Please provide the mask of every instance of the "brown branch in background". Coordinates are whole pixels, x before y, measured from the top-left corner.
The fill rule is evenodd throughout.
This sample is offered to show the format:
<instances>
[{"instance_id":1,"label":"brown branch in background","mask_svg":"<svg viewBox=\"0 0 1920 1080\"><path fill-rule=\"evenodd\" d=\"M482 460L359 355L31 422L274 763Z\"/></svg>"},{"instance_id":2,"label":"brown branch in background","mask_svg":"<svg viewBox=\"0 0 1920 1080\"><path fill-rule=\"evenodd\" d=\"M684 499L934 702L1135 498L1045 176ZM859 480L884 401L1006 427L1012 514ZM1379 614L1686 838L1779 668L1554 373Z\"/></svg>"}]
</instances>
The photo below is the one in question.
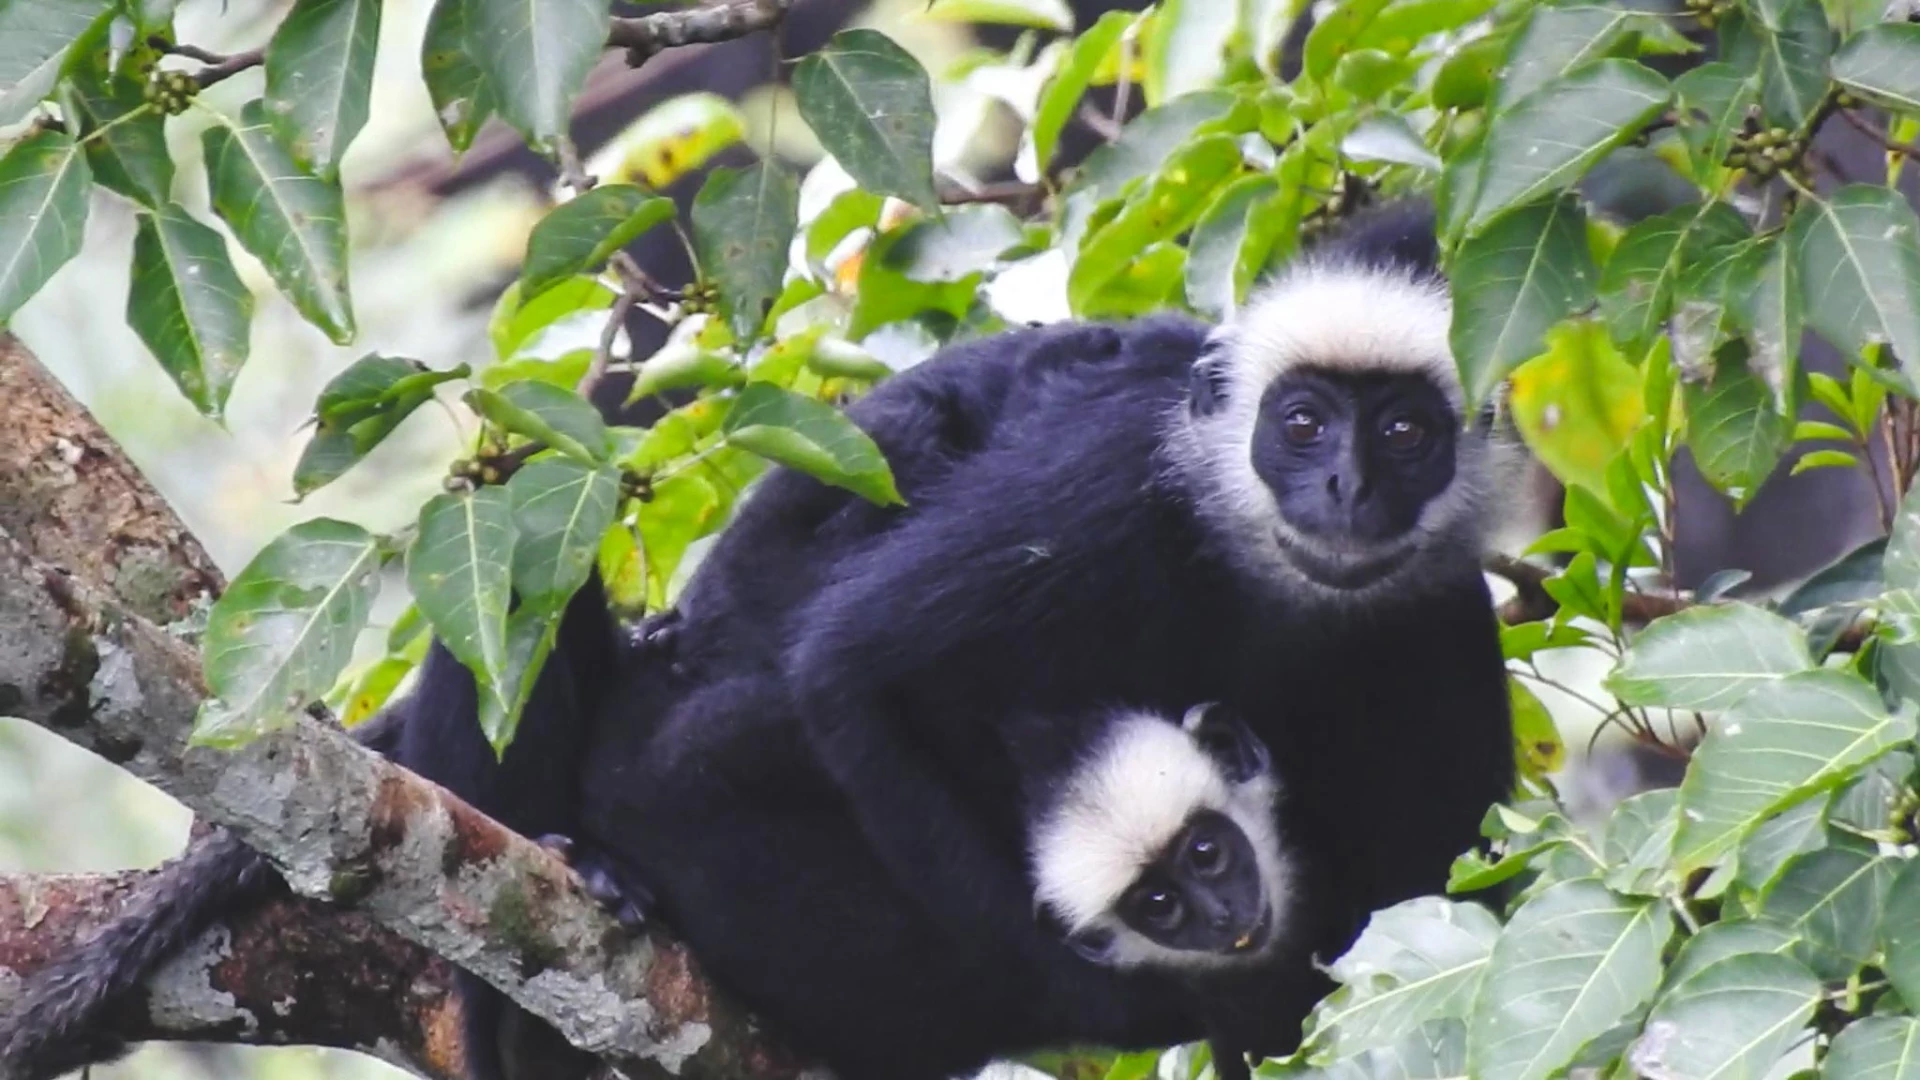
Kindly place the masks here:
<instances>
[{"instance_id":1,"label":"brown branch in background","mask_svg":"<svg viewBox=\"0 0 1920 1080\"><path fill-rule=\"evenodd\" d=\"M981 203L992 203L1005 206L1019 216L1029 216L1040 208L1048 194L1042 185L1011 181L966 185L951 181L942 181L938 189L938 198L943 205L961 205Z\"/></svg>"},{"instance_id":2,"label":"brown branch in background","mask_svg":"<svg viewBox=\"0 0 1920 1080\"><path fill-rule=\"evenodd\" d=\"M263 63L264 49L258 48L230 55L219 54L188 44L174 44L157 35L148 39L148 45L167 54L180 56L208 65L193 74L199 88L204 89Z\"/></svg>"},{"instance_id":3,"label":"brown branch in background","mask_svg":"<svg viewBox=\"0 0 1920 1080\"><path fill-rule=\"evenodd\" d=\"M723 42L777 26L793 0L712 0L690 11L659 12L637 17L613 18L607 46L627 49L629 66L638 67L657 53L676 46Z\"/></svg>"},{"instance_id":4,"label":"brown branch in background","mask_svg":"<svg viewBox=\"0 0 1920 1080\"><path fill-rule=\"evenodd\" d=\"M1513 584L1517 593L1499 608L1499 618L1508 625L1551 618L1558 609L1558 604L1545 590L1544 583L1553 576L1553 571L1505 554L1497 552L1484 557L1483 569ZM1622 617L1628 623L1643 624L1692 606L1693 600L1683 595L1628 592L1623 598Z\"/></svg>"},{"instance_id":5,"label":"brown branch in background","mask_svg":"<svg viewBox=\"0 0 1920 1080\"><path fill-rule=\"evenodd\" d=\"M1920 146L1892 139L1886 132L1876 127L1852 109L1840 108L1836 110L1844 120L1888 151L1906 156L1910 158L1920 159Z\"/></svg>"}]
</instances>

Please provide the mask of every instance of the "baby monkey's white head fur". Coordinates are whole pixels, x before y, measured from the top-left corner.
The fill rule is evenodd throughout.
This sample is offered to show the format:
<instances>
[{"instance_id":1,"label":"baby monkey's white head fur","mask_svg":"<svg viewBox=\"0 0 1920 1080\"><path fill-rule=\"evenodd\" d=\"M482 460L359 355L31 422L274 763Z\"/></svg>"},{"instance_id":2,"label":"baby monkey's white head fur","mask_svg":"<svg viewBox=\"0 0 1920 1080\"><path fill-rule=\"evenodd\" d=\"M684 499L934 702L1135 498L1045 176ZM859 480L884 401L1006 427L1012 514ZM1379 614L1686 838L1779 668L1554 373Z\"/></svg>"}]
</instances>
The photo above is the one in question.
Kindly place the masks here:
<instances>
[{"instance_id":1,"label":"baby monkey's white head fur","mask_svg":"<svg viewBox=\"0 0 1920 1080\"><path fill-rule=\"evenodd\" d=\"M1156 965L1183 971L1255 961L1269 952L1283 929L1289 897L1287 864L1275 822L1276 781L1265 749L1237 719L1222 721L1203 706L1190 710L1179 724L1149 713L1122 713L1109 724L1042 813L1029 838L1037 901L1064 925L1069 943L1090 960L1114 966Z\"/></svg>"},{"instance_id":2,"label":"baby monkey's white head fur","mask_svg":"<svg viewBox=\"0 0 1920 1080\"><path fill-rule=\"evenodd\" d=\"M1358 594L1407 594L1439 560L1478 559L1491 528L1493 495L1509 462L1486 420L1464 423L1464 396L1450 347L1451 299L1444 279L1414 269L1309 255L1257 288L1244 307L1210 335L1195 368L1189 403L1172 418L1169 446L1175 476L1197 495L1202 514L1223 532L1234 555L1256 572L1302 587L1292 594L1349 602Z\"/></svg>"}]
</instances>

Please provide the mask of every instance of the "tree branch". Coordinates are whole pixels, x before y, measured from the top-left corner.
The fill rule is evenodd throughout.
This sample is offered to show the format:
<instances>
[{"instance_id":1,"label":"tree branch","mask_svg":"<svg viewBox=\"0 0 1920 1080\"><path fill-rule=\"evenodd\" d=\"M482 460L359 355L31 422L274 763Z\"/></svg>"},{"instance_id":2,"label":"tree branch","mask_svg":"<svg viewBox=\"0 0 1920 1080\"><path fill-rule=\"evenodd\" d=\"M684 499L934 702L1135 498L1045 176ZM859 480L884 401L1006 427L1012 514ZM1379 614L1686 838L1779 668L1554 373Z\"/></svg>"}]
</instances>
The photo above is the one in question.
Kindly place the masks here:
<instances>
[{"instance_id":1,"label":"tree branch","mask_svg":"<svg viewBox=\"0 0 1920 1080\"><path fill-rule=\"evenodd\" d=\"M197 658L187 641L145 617L131 599L180 597L179 580L205 574L204 553L95 423L10 339L0 338L0 388L26 388L30 398L5 397L9 421L23 409L32 429L26 442L67 468L20 450L17 434L0 454L0 515L0 710L46 727L164 789L272 860L297 895L351 907L411 942L467 967L585 1050L603 1055L634 1077L789 1077L802 1066L754 1031L747 1016L712 993L682 948L656 936L634 941L586 894L570 870L546 850L498 825L455 797L359 745L337 728L301 715L237 751L188 746L188 738L204 688ZM126 568L128 549L177 573L151 575L170 588L134 587ZM59 511L39 528L16 529L11 522L38 507ZM81 550L84 537L100 537L112 550L91 554Z\"/></svg>"},{"instance_id":2,"label":"tree branch","mask_svg":"<svg viewBox=\"0 0 1920 1080\"><path fill-rule=\"evenodd\" d=\"M611 23L607 46L627 49L629 66L638 67L657 53L673 47L691 44L711 44L739 38L760 30L772 28L783 18L793 0L712 0L700 7L687 11L660 12L636 17L615 17Z\"/></svg>"}]
</instances>

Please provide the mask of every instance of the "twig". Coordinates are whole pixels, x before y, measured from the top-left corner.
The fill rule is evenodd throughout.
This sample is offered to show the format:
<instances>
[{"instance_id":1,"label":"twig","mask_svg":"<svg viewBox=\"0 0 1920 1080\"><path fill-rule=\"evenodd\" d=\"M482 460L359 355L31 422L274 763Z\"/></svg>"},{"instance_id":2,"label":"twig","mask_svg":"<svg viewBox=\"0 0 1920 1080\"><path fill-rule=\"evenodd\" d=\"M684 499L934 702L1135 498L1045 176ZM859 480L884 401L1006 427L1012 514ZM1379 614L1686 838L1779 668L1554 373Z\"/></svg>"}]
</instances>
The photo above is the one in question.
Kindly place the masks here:
<instances>
[{"instance_id":1,"label":"twig","mask_svg":"<svg viewBox=\"0 0 1920 1080\"><path fill-rule=\"evenodd\" d=\"M562 135L557 141L557 154L561 181L577 195L585 193L596 185L596 178L586 172L578 151L571 138Z\"/></svg>"},{"instance_id":2,"label":"twig","mask_svg":"<svg viewBox=\"0 0 1920 1080\"><path fill-rule=\"evenodd\" d=\"M1511 625L1552 617L1559 604L1545 591L1544 582L1554 575L1549 570L1502 553L1492 553L1483 560L1483 569L1508 581L1516 587L1516 595L1503 605L1499 613L1503 622ZM1644 624L1694 605L1685 595L1630 592L1622 597L1622 617L1625 622Z\"/></svg>"},{"instance_id":3,"label":"twig","mask_svg":"<svg viewBox=\"0 0 1920 1080\"><path fill-rule=\"evenodd\" d=\"M1029 184L1017 181L1006 181L968 186L957 182L944 183L937 193L943 205L957 205L992 203L1008 207L1020 216L1028 216L1040 206L1048 192L1038 184Z\"/></svg>"},{"instance_id":4,"label":"twig","mask_svg":"<svg viewBox=\"0 0 1920 1080\"><path fill-rule=\"evenodd\" d=\"M1108 116L1097 111L1091 105L1083 104L1078 111L1078 118L1103 139L1110 142L1120 137L1121 125Z\"/></svg>"},{"instance_id":5,"label":"twig","mask_svg":"<svg viewBox=\"0 0 1920 1080\"><path fill-rule=\"evenodd\" d=\"M150 46L170 55L177 55L209 65L194 74L195 82L203 89L264 63L264 47L227 55L219 54L188 44L169 43L165 38L154 36L147 39Z\"/></svg>"},{"instance_id":6,"label":"twig","mask_svg":"<svg viewBox=\"0 0 1920 1080\"><path fill-rule=\"evenodd\" d=\"M639 67L654 55L669 48L690 44L729 41L777 25L794 0L711 0L707 4L689 11L658 12L636 17L616 17L612 21L607 43L609 47L626 48L628 66Z\"/></svg>"},{"instance_id":7,"label":"twig","mask_svg":"<svg viewBox=\"0 0 1920 1080\"><path fill-rule=\"evenodd\" d=\"M1881 145L1885 150L1911 158L1920 158L1920 146L1895 140L1869 123L1854 110L1841 108L1837 111L1848 123Z\"/></svg>"}]
</instances>

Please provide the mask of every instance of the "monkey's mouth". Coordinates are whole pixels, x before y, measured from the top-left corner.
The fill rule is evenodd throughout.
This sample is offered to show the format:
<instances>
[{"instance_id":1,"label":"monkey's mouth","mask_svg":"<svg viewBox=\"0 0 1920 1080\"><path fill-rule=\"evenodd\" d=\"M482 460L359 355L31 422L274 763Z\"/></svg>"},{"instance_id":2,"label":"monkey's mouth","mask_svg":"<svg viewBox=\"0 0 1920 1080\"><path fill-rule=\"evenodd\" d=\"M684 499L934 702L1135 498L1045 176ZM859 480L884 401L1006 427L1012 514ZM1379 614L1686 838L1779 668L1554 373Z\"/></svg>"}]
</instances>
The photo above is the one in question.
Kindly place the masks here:
<instances>
[{"instance_id":1,"label":"monkey's mouth","mask_svg":"<svg viewBox=\"0 0 1920 1080\"><path fill-rule=\"evenodd\" d=\"M1401 568L1413 553L1413 545L1401 543L1359 554L1330 552L1286 529L1274 529L1275 541L1294 566L1316 583L1333 589L1358 590L1376 584Z\"/></svg>"}]
</instances>

